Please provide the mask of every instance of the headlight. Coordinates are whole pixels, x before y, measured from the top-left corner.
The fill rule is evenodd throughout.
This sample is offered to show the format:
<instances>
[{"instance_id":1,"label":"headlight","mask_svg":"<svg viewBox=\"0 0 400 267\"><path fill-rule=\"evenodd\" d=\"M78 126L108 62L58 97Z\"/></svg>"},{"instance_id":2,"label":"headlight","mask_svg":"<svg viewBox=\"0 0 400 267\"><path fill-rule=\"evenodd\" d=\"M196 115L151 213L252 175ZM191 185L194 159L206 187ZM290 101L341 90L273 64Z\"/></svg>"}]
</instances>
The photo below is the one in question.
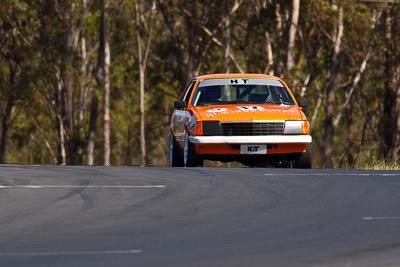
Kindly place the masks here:
<instances>
[{"instance_id":1,"label":"headlight","mask_svg":"<svg viewBox=\"0 0 400 267\"><path fill-rule=\"evenodd\" d=\"M309 134L309 125L308 121L285 121L285 125L284 134L290 135L299 134Z\"/></svg>"}]
</instances>

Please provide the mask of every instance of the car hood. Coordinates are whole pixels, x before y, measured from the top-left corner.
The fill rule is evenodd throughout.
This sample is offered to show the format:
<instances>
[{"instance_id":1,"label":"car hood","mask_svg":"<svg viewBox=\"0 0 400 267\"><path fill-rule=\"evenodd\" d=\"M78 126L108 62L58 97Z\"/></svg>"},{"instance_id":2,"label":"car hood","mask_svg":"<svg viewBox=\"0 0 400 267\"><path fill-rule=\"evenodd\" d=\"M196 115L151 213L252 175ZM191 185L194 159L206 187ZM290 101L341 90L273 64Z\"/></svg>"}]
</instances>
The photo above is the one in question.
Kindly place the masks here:
<instances>
[{"instance_id":1,"label":"car hood","mask_svg":"<svg viewBox=\"0 0 400 267\"><path fill-rule=\"evenodd\" d=\"M210 120L226 121L255 120L253 121L262 120L300 120L304 119L302 113L297 106L278 105L260 104L248 104L246 105L236 104L234 105L218 105L208 106L194 107L193 109L197 114L200 119L204 121Z\"/></svg>"}]
</instances>

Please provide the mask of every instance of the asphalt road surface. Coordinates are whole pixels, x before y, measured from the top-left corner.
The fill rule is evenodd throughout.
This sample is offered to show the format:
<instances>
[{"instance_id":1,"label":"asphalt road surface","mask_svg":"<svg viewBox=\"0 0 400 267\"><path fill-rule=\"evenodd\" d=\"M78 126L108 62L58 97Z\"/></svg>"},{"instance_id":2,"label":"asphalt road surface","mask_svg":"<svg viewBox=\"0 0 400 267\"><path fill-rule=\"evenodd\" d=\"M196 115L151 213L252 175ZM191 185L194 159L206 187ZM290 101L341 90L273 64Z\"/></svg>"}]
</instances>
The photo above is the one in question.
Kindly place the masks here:
<instances>
[{"instance_id":1,"label":"asphalt road surface","mask_svg":"<svg viewBox=\"0 0 400 267\"><path fill-rule=\"evenodd\" d=\"M124 167L76 167L0 165L0 267L31 266L49 267L66 266L98 267L137 266L187 267L194 266L313 266L333 267L400 266L400 171L390 172L317 170L226 168L148 168Z\"/></svg>"}]
</instances>

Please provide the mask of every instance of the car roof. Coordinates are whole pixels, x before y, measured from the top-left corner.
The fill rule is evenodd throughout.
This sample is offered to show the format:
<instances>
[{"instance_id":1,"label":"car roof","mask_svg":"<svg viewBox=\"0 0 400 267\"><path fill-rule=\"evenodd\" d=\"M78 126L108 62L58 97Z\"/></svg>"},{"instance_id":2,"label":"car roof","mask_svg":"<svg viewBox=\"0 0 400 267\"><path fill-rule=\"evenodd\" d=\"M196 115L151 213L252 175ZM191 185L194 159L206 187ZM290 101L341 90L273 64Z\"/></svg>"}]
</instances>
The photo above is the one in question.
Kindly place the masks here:
<instances>
[{"instance_id":1,"label":"car roof","mask_svg":"<svg viewBox=\"0 0 400 267\"><path fill-rule=\"evenodd\" d=\"M210 74L198 76L193 78L193 79L200 80L210 79L221 78L267 78L272 79L281 80L280 78L272 75L261 74L247 73L228 73L226 74Z\"/></svg>"}]
</instances>

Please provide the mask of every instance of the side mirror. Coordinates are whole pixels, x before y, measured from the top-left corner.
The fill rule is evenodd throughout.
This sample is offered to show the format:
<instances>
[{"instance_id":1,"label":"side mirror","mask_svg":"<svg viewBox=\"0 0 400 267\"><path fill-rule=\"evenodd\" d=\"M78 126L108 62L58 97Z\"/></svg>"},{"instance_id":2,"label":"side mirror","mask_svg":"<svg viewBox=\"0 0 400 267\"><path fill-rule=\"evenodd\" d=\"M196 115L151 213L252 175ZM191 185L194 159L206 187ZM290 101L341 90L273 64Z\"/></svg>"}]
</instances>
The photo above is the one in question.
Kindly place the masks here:
<instances>
[{"instance_id":1,"label":"side mirror","mask_svg":"<svg viewBox=\"0 0 400 267\"><path fill-rule=\"evenodd\" d=\"M174 108L177 109L182 109L187 107L187 105L186 101L176 100L178 101L174 101Z\"/></svg>"},{"instance_id":2,"label":"side mirror","mask_svg":"<svg viewBox=\"0 0 400 267\"><path fill-rule=\"evenodd\" d=\"M305 99L300 99L299 104L299 106L303 108L303 109L307 109L309 105L309 101Z\"/></svg>"}]
</instances>

